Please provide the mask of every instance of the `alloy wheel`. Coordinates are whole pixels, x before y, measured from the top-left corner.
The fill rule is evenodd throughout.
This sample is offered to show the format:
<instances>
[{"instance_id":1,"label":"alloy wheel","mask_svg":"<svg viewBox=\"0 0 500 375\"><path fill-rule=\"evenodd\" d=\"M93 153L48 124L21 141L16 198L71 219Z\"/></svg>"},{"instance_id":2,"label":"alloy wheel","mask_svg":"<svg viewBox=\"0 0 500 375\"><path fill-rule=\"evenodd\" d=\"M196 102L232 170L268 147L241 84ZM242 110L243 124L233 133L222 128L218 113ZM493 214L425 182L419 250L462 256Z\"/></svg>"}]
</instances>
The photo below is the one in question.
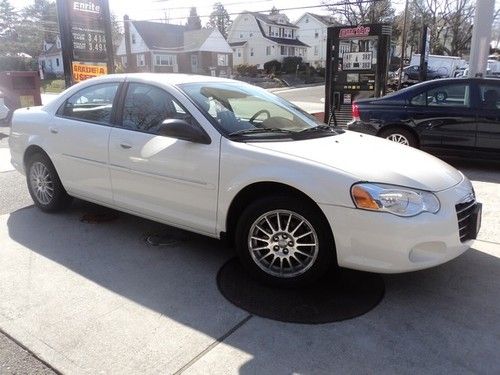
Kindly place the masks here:
<instances>
[{"instance_id":1,"label":"alloy wheel","mask_svg":"<svg viewBox=\"0 0 500 375\"><path fill-rule=\"evenodd\" d=\"M294 212L286 210L274 210L264 214L255 220L250 229L248 237L248 248L255 263L265 272L273 276L281 278L291 278L302 274L312 267L316 260L319 250L319 243L317 234L313 226L302 216Z\"/></svg>"},{"instance_id":2,"label":"alloy wheel","mask_svg":"<svg viewBox=\"0 0 500 375\"><path fill-rule=\"evenodd\" d=\"M42 162L36 162L31 165L29 176L31 187L37 199L41 204L46 205L50 204L54 196L54 183L51 177L50 173L48 169Z\"/></svg>"},{"instance_id":3,"label":"alloy wheel","mask_svg":"<svg viewBox=\"0 0 500 375\"><path fill-rule=\"evenodd\" d=\"M398 133L394 133L389 135L385 138L389 140L400 144L409 146L410 145L409 140L403 135Z\"/></svg>"}]
</instances>

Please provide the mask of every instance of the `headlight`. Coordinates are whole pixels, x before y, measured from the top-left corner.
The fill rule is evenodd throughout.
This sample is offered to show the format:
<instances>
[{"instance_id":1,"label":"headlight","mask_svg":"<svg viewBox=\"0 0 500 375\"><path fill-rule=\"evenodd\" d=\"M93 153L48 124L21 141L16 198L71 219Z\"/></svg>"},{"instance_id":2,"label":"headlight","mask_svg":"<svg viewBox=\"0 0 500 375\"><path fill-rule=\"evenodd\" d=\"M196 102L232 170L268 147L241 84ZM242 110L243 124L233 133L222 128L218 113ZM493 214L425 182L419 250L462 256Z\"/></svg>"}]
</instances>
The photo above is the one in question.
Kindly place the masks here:
<instances>
[{"instance_id":1,"label":"headlight","mask_svg":"<svg viewBox=\"0 0 500 375\"><path fill-rule=\"evenodd\" d=\"M375 211L389 212L396 215L408 217L417 215L423 212L437 213L440 208L440 203L437 197L432 193L420 190L402 187L383 184L365 183L354 184L351 190L351 196L357 208Z\"/></svg>"}]
</instances>

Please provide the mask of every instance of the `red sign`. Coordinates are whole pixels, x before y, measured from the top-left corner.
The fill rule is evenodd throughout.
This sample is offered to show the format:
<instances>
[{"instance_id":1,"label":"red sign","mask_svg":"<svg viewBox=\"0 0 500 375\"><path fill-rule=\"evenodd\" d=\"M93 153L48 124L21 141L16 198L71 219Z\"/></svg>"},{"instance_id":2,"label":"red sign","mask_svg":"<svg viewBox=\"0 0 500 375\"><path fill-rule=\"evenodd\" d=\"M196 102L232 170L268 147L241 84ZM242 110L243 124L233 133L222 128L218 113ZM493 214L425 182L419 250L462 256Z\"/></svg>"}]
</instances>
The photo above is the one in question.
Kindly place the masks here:
<instances>
[{"instance_id":1,"label":"red sign","mask_svg":"<svg viewBox=\"0 0 500 375\"><path fill-rule=\"evenodd\" d=\"M339 38L358 37L364 36L368 36L370 33L370 27L358 26L354 28L350 28L340 29L339 34Z\"/></svg>"}]
</instances>

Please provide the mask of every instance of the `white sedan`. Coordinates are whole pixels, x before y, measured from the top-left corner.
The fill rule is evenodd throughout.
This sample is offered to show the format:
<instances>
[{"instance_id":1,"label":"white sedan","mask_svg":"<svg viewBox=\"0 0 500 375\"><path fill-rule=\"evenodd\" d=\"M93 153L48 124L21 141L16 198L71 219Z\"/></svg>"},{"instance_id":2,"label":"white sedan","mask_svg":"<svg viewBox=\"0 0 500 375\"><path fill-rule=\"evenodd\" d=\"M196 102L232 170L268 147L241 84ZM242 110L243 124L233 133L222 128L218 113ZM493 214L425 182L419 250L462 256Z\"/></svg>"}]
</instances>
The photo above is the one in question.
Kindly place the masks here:
<instances>
[{"instance_id":1,"label":"white sedan","mask_svg":"<svg viewBox=\"0 0 500 375\"><path fill-rule=\"evenodd\" d=\"M265 282L289 286L312 282L334 265L360 270L385 273L405 272L431 267L453 259L468 249L480 226L481 204L476 202L472 185L464 175L440 160L418 150L374 137L328 127L290 103L262 89L240 82L203 76L172 74L108 75L86 81L70 88L46 106L16 110L13 117L10 142L13 165L27 176L28 187L35 204L44 211L55 211L63 208L76 197L204 235L232 240L242 263L256 277Z\"/></svg>"}]
</instances>

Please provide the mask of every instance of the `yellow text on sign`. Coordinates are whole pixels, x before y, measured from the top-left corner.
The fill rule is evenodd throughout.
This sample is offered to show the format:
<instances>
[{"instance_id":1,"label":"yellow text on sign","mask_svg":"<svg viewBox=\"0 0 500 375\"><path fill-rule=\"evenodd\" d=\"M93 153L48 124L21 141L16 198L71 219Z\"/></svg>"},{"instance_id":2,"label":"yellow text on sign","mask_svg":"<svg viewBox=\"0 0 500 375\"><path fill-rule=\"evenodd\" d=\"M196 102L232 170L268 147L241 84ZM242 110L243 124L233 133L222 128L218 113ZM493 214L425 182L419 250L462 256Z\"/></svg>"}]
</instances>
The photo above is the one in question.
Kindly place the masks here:
<instances>
[{"instance_id":1,"label":"yellow text on sign","mask_svg":"<svg viewBox=\"0 0 500 375\"><path fill-rule=\"evenodd\" d=\"M102 75L107 75L107 66L103 65L89 65L76 62L73 62L72 66L73 70L73 78L74 82L79 82L84 80Z\"/></svg>"}]
</instances>

